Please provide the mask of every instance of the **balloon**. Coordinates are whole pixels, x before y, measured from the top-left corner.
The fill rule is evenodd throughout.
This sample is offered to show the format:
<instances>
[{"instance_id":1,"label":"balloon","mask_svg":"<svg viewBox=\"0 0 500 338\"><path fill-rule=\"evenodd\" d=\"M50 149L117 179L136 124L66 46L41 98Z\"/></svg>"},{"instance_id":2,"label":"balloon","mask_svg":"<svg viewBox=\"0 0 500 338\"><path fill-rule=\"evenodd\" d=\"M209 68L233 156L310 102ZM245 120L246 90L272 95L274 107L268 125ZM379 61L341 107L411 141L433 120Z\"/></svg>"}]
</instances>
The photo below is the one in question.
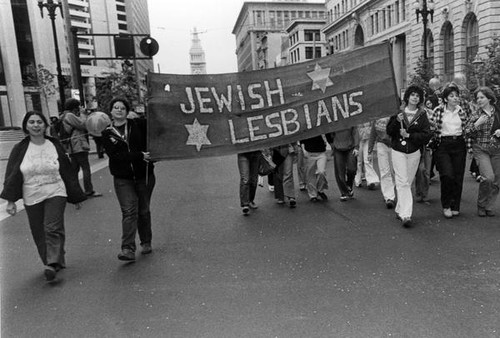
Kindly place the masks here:
<instances>
[{"instance_id":1,"label":"balloon","mask_svg":"<svg viewBox=\"0 0 500 338\"><path fill-rule=\"evenodd\" d=\"M86 127L89 133L93 136L97 136L97 137L101 136L102 131L108 127L111 123L111 121L108 115L103 112L96 111L98 112L92 112L87 118L86 123Z\"/></svg>"},{"instance_id":2,"label":"balloon","mask_svg":"<svg viewBox=\"0 0 500 338\"><path fill-rule=\"evenodd\" d=\"M429 87L434 91L436 91L441 86L441 82L440 82L439 78L433 77L429 82Z\"/></svg>"},{"instance_id":3,"label":"balloon","mask_svg":"<svg viewBox=\"0 0 500 338\"><path fill-rule=\"evenodd\" d=\"M466 77L463 73L459 72L455 74L454 77L453 81L457 84L460 85L465 85L466 81Z\"/></svg>"}]
</instances>

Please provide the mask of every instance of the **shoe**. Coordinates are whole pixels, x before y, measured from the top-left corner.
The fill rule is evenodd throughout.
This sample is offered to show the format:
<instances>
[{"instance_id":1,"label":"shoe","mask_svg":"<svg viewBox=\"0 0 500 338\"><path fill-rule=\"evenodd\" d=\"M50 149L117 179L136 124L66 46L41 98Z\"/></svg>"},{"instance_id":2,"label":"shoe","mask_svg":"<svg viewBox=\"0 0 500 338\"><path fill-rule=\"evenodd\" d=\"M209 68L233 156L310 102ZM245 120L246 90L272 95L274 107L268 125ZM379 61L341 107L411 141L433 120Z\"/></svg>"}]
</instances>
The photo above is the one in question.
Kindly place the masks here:
<instances>
[{"instance_id":1,"label":"shoe","mask_svg":"<svg viewBox=\"0 0 500 338\"><path fill-rule=\"evenodd\" d=\"M478 216L481 217L486 217L487 215L486 210L483 208L478 207Z\"/></svg>"},{"instance_id":2,"label":"shoe","mask_svg":"<svg viewBox=\"0 0 500 338\"><path fill-rule=\"evenodd\" d=\"M451 210L452 215L455 217L460 215L460 212L455 210Z\"/></svg>"},{"instance_id":3,"label":"shoe","mask_svg":"<svg viewBox=\"0 0 500 338\"><path fill-rule=\"evenodd\" d=\"M328 196L323 192L318 192L318 195L322 200L326 201L328 200Z\"/></svg>"},{"instance_id":4,"label":"shoe","mask_svg":"<svg viewBox=\"0 0 500 338\"><path fill-rule=\"evenodd\" d=\"M44 274L47 281L53 281L56 277L56 269L52 266L47 265L44 269Z\"/></svg>"},{"instance_id":5,"label":"shoe","mask_svg":"<svg viewBox=\"0 0 500 338\"><path fill-rule=\"evenodd\" d=\"M480 183L485 180L484 179L481 175L480 176L479 174L476 178L476 181Z\"/></svg>"},{"instance_id":6,"label":"shoe","mask_svg":"<svg viewBox=\"0 0 500 338\"><path fill-rule=\"evenodd\" d=\"M402 224L403 227L406 228L410 228L412 225L412 221L410 217L406 217L401 220Z\"/></svg>"},{"instance_id":7,"label":"shoe","mask_svg":"<svg viewBox=\"0 0 500 338\"><path fill-rule=\"evenodd\" d=\"M470 172L471 176L474 178L478 177L477 176L477 173L473 172Z\"/></svg>"},{"instance_id":8,"label":"shoe","mask_svg":"<svg viewBox=\"0 0 500 338\"><path fill-rule=\"evenodd\" d=\"M376 185L375 183L371 183L369 184L368 185L368 190L374 190L376 189Z\"/></svg>"},{"instance_id":9,"label":"shoe","mask_svg":"<svg viewBox=\"0 0 500 338\"><path fill-rule=\"evenodd\" d=\"M450 208L444 208L443 210L443 214L445 217L446 218L452 218L453 216L452 212Z\"/></svg>"},{"instance_id":10,"label":"shoe","mask_svg":"<svg viewBox=\"0 0 500 338\"><path fill-rule=\"evenodd\" d=\"M296 202L295 198L290 198L289 201L289 207L291 208L295 208L296 206Z\"/></svg>"},{"instance_id":11,"label":"shoe","mask_svg":"<svg viewBox=\"0 0 500 338\"><path fill-rule=\"evenodd\" d=\"M490 210L485 210L486 215L489 217L494 217L495 215L494 211Z\"/></svg>"},{"instance_id":12,"label":"shoe","mask_svg":"<svg viewBox=\"0 0 500 338\"><path fill-rule=\"evenodd\" d=\"M254 203L253 201L249 203L250 210L251 209L257 209L258 207L255 202Z\"/></svg>"},{"instance_id":13,"label":"shoe","mask_svg":"<svg viewBox=\"0 0 500 338\"><path fill-rule=\"evenodd\" d=\"M93 191L85 194L87 195L85 196L90 197L98 197L103 196L102 193L96 192L97 191Z\"/></svg>"},{"instance_id":14,"label":"shoe","mask_svg":"<svg viewBox=\"0 0 500 338\"><path fill-rule=\"evenodd\" d=\"M135 253L130 249L124 248L126 249L122 249L122 250L118 255L118 259L124 261L135 261Z\"/></svg>"},{"instance_id":15,"label":"shoe","mask_svg":"<svg viewBox=\"0 0 500 338\"><path fill-rule=\"evenodd\" d=\"M306 189L306 185L304 184L300 184L299 188L301 192L302 191L305 191Z\"/></svg>"},{"instance_id":16,"label":"shoe","mask_svg":"<svg viewBox=\"0 0 500 338\"><path fill-rule=\"evenodd\" d=\"M348 189L350 190L348 191L347 195L349 199L353 199L354 197L354 193L352 189Z\"/></svg>"},{"instance_id":17,"label":"shoe","mask_svg":"<svg viewBox=\"0 0 500 338\"><path fill-rule=\"evenodd\" d=\"M417 196L415 199L416 202L418 203L422 203L424 199L422 196Z\"/></svg>"},{"instance_id":18,"label":"shoe","mask_svg":"<svg viewBox=\"0 0 500 338\"><path fill-rule=\"evenodd\" d=\"M399 215L399 214L396 213L396 216L395 216L397 220L402 221L402 219Z\"/></svg>"},{"instance_id":19,"label":"shoe","mask_svg":"<svg viewBox=\"0 0 500 338\"><path fill-rule=\"evenodd\" d=\"M269 192L274 192L274 186L269 186L268 188Z\"/></svg>"},{"instance_id":20,"label":"shoe","mask_svg":"<svg viewBox=\"0 0 500 338\"><path fill-rule=\"evenodd\" d=\"M286 202L283 201L285 200L279 199L277 200L277 204L282 205Z\"/></svg>"},{"instance_id":21,"label":"shoe","mask_svg":"<svg viewBox=\"0 0 500 338\"><path fill-rule=\"evenodd\" d=\"M310 199L311 203L312 201L313 203L318 201L317 197L311 197Z\"/></svg>"},{"instance_id":22,"label":"shoe","mask_svg":"<svg viewBox=\"0 0 500 338\"><path fill-rule=\"evenodd\" d=\"M142 249L141 254L145 255L153 253L152 252L152 247L150 243L146 243L142 245Z\"/></svg>"},{"instance_id":23,"label":"shoe","mask_svg":"<svg viewBox=\"0 0 500 338\"><path fill-rule=\"evenodd\" d=\"M388 200L387 199L385 203L387 208L388 209L393 209L395 205L395 202L393 200L389 199Z\"/></svg>"},{"instance_id":24,"label":"shoe","mask_svg":"<svg viewBox=\"0 0 500 338\"><path fill-rule=\"evenodd\" d=\"M243 215L246 216L248 215L250 210L249 206L243 206L242 209Z\"/></svg>"},{"instance_id":25,"label":"shoe","mask_svg":"<svg viewBox=\"0 0 500 338\"><path fill-rule=\"evenodd\" d=\"M340 201L344 202L348 200L350 198L346 195L341 195L340 197Z\"/></svg>"}]
</instances>

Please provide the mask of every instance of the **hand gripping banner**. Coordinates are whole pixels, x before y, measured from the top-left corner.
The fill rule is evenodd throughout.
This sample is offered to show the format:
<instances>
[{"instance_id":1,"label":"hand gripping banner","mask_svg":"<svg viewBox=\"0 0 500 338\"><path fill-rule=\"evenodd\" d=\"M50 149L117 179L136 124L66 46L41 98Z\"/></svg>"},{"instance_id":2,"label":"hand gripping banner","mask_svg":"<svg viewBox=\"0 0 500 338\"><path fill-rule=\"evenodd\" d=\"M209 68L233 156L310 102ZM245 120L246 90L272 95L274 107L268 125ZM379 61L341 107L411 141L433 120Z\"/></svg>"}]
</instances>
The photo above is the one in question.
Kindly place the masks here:
<instances>
[{"instance_id":1,"label":"hand gripping banner","mask_svg":"<svg viewBox=\"0 0 500 338\"><path fill-rule=\"evenodd\" d=\"M393 114L398 110L399 100L395 83L389 43L383 43L288 66L256 71L211 75L183 75L148 73L149 97L147 107L149 152L154 160L165 160L227 155L256 150L286 144L355 125Z\"/></svg>"}]
</instances>

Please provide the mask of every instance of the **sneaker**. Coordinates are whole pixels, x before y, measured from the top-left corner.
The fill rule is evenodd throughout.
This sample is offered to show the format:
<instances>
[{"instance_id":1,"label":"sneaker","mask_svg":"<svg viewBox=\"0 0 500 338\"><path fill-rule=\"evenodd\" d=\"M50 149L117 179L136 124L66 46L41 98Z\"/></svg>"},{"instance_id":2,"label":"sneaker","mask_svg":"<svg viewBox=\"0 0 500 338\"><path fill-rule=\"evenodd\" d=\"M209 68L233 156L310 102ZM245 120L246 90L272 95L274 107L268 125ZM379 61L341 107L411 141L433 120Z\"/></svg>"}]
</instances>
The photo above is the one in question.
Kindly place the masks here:
<instances>
[{"instance_id":1,"label":"sneaker","mask_svg":"<svg viewBox=\"0 0 500 338\"><path fill-rule=\"evenodd\" d=\"M89 197L99 197L103 196L102 193L96 192L97 191L94 191L86 193L86 196Z\"/></svg>"},{"instance_id":2,"label":"sneaker","mask_svg":"<svg viewBox=\"0 0 500 338\"><path fill-rule=\"evenodd\" d=\"M410 217L404 217L406 218L402 218L401 223L402 221L402 226L405 228L410 228L412 225L412 221Z\"/></svg>"},{"instance_id":3,"label":"sneaker","mask_svg":"<svg viewBox=\"0 0 500 338\"><path fill-rule=\"evenodd\" d=\"M481 175L477 175L476 180L477 182L482 183L480 182L484 181L484 179Z\"/></svg>"},{"instance_id":4,"label":"sneaker","mask_svg":"<svg viewBox=\"0 0 500 338\"><path fill-rule=\"evenodd\" d=\"M459 216L460 214L460 212L456 210L451 210L452 215L455 217L455 216Z\"/></svg>"},{"instance_id":5,"label":"sneaker","mask_svg":"<svg viewBox=\"0 0 500 338\"><path fill-rule=\"evenodd\" d=\"M250 210L249 206L243 206L242 209L243 215L246 216L248 215Z\"/></svg>"},{"instance_id":6,"label":"sneaker","mask_svg":"<svg viewBox=\"0 0 500 338\"><path fill-rule=\"evenodd\" d=\"M296 206L296 202L295 198L290 198L289 200L289 204L290 208L295 208Z\"/></svg>"},{"instance_id":7,"label":"sneaker","mask_svg":"<svg viewBox=\"0 0 500 338\"><path fill-rule=\"evenodd\" d=\"M251 209L257 209L258 207L255 202L254 203L253 201L249 203L250 210Z\"/></svg>"},{"instance_id":8,"label":"sneaker","mask_svg":"<svg viewBox=\"0 0 500 338\"><path fill-rule=\"evenodd\" d=\"M304 184L300 184L299 187L300 191L305 191L306 189L306 185Z\"/></svg>"},{"instance_id":9,"label":"sneaker","mask_svg":"<svg viewBox=\"0 0 500 338\"><path fill-rule=\"evenodd\" d=\"M489 217L493 217L495 216L495 212L491 210L485 210L486 215Z\"/></svg>"},{"instance_id":10,"label":"sneaker","mask_svg":"<svg viewBox=\"0 0 500 338\"><path fill-rule=\"evenodd\" d=\"M485 217L487 216L486 211L484 208L478 207L478 216L481 217Z\"/></svg>"},{"instance_id":11,"label":"sneaker","mask_svg":"<svg viewBox=\"0 0 500 338\"><path fill-rule=\"evenodd\" d=\"M348 196L343 194L343 195L340 196L340 201L344 202L348 200L349 198Z\"/></svg>"},{"instance_id":12,"label":"sneaker","mask_svg":"<svg viewBox=\"0 0 500 338\"><path fill-rule=\"evenodd\" d=\"M374 190L376 189L376 185L375 183L371 183L369 184L368 185L368 190Z\"/></svg>"},{"instance_id":13,"label":"sneaker","mask_svg":"<svg viewBox=\"0 0 500 338\"><path fill-rule=\"evenodd\" d=\"M312 201L313 203L318 201L317 197L311 197L310 199L311 203Z\"/></svg>"},{"instance_id":14,"label":"sneaker","mask_svg":"<svg viewBox=\"0 0 500 338\"><path fill-rule=\"evenodd\" d=\"M347 195L349 199L353 199L354 197L354 193L352 189L348 189L350 190L348 191Z\"/></svg>"},{"instance_id":15,"label":"sneaker","mask_svg":"<svg viewBox=\"0 0 500 338\"><path fill-rule=\"evenodd\" d=\"M283 199L278 199L277 202L277 204L282 205L285 203Z\"/></svg>"},{"instance_id":16,"label":"sneaker","mask_svg":"<svg viewBox=\"0 0 500 338\"><path fill-rule=\"evenodd\" d=\"M44 274L47 281L53 281L56 277L56 269L52 266L47 265L44 269Z\"/></svg>"},{"instance_id":17,"label":"sneaker","mask_svg":"<svg viewBox=\"0 0 500 338\"><path fill-rule=\"evenodd\" d=\"M270 185L268 188L269 192L274 192L274 186Z\"/></svg>"},{"instance_id":18,"label":"sneaker","mask_svg":"<svg viewBox=\"0 0 500 338\"><path fill-rule=\"evenodd\" d=\"M124 261L135 261L135 254L131 249L125 248L126 249L122 249L122 250L118 255L118 259Z\"/></svg>"},{"instance_id":19,"label":"sneaker","mask_svg":"<svg viewBox=\"0 0 500 338\"><path fill-rule=\"evenodd\" d=\"M318 195L322 200L326 201L328 200L328 196L323 192L318 192Z\"/></svg>"},{"instance_id":20,"label":"sneaker","mask_svg":"<svg viewBox=\"0 0 500 338\"><path fill-rule=\"evenodd\" d=\"M387 199L385 203L387 208L388 209L393 209L395 205L395 202L393 200L389 199L388 200Z\"/></svg>"},{"instance_id":21,"label":"sneaker","mask_svg":"<svg viewBox=\"0 0 500 338\"><path fill-rule=\"evenodd\" d=\"M141 254L145 255L147 254L151 254L152 252L152 247L150 243L146 243L142 245L142 249Z\"/></svg>"},{"instance_id":22,"label":"sneaker","mask_svg":"<svg viewBox=\"0 0 500 338\"><path fill-rule=\"evenodd\" d=\"M450 208L444 208L443 210L443 214L445 217L446 218L452 218L453 216L452 212Z\"/></svg>"}]
</instances>

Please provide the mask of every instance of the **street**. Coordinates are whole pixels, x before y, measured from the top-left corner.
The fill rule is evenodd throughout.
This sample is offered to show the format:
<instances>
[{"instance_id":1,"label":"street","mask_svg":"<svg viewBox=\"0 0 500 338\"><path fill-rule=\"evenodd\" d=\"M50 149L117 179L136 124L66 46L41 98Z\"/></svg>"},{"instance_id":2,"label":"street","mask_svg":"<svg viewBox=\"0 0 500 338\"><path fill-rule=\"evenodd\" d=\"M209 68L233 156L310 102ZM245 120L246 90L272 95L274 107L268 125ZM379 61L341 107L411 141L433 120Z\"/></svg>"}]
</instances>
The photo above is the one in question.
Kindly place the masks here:
<instances>
[{"instance_id":1,"label":"street","mask_svg":"<svg viewBox=\"0 0 500 338\"><path fill-rule=\"evenodd\" d=\"M153 254L148 256L137 255L136 263L125 264L116 258L120 248L121 217L108 167L93 173L93 185L105 196L87 200L79 211L69 204L66 209L66 269L60 273L59 283L49 284L44 281L42 265L30 234L25 210L0 222L1 286L1 337L499 337L500 331L500 204L496 206L497 217L479 218L476 214L477 183L466 171L461 216L450 220L443 217L439 199L439 182L434 181L430 188L431 205L415 203L413 218L416 224L410 229L402 228L393 211L385 208L380 190L370 191L365 188L355 188L355 200L341 202L334 178L332 161L328 161L329 202L310 203L305 192L299 192L297 209L278 205L266 187L259 187L256 200L259 208L246 217L242 216L238 195L238 170L234 156L157 163L157 182L152 201L153 231Z\"/></svg>"}]
</instances>

